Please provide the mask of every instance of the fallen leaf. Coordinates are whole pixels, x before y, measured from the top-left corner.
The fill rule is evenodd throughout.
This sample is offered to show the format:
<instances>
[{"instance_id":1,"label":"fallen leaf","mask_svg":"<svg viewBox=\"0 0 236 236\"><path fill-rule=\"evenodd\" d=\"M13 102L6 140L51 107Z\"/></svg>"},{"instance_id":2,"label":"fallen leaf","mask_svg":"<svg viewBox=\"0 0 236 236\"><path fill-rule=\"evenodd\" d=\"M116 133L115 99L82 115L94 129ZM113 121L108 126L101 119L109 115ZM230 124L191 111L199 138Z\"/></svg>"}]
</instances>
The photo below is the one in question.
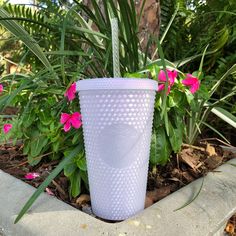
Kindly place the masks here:
<instances>
[{"instance_id":1,"label":"fallen leaf","mask_svg":"<svg viewBox=\"0 0 236 236\"><path fill-rule=\"evenodd\" d=\"M211 156L217 155L217 154L214 147L208 143L207 142L206 151L210 157Z\"/></svg>"},{"instance_id":2,"label":"fallen leaf","mask_svg":"<svg viewBox=\"0 0 236 236\"><path fill-rule=\"evenodd\" d=\"M89 201L90 203L90 196L87 194L81 194L76 200L76 204L80 206L81 206L88 203Z\"/></svg>"},{"instance_id":3,"label":"fallen leaf","mask_svg":"<svg viewBox=\"0 0 236 236\"><path fill-rule=\"evenodd\" d=\"M188 165L194 170L198 169L195 167L198 165L199 161L199 157L195 155L194 156L193 149L189 148L186 149L183 149L180 153L180 160Z\"/></svg>"},{"instance_id":4,"label":"fallen leaf","mask_svg":"<svg viewBox=\"0 0 236 236\"><path fill-rule=\"evenodd\" d=\"M150 197L146 196L145 201L145 208L150 207L152 205L153 205L154 202L153 201Z\"/></svg>"},{"instance_id":5,"label":"fallen leaf","mask_svg":"<svg viewBox=\"0 0 236 236\"><path fill-rule=\"evenodd\" d=\"M219 166L222 162L223 161L223 157L217 156L219 155L215 155L213 156L209 156L205 161L205 163L209 169L214 169Z\"/></svg>"},{"instance_id":6,"label":"fallen leaf","mask_svg":"<svg viewBox=\"0 0 236 236\"><path fill-rule=\"evenodd\" d=\"M162 187L158 189L156 189L152 191L148 191L147 193L147 197L151 199L154 203L155 202L163 198L169 194L170 194L171 190L171 187L169 186L165 186L163 187Z\"/></svg>"},{"instance_id":7,"label":"fallen leaf","mask_svg":"<svg viewBox=\"0 0 236 236\"><path fill-rule=\"evenodd\" d=\"M235 227L232 223L228 223L225 229L226 232L230 234L233 234L234 232Z\"/></svg>"},{"instance_id":8,"label":"fallen leaf","mask_svg":"<svg viewBox=\"0 0 236 236\"><path fill-rule=\"evenodd\" d=\"M182 175L184 179L188 182L192 182L195 178L190 174L188 172L184 171L183 173L182 171Z\"/></svg>"}]
</instances>

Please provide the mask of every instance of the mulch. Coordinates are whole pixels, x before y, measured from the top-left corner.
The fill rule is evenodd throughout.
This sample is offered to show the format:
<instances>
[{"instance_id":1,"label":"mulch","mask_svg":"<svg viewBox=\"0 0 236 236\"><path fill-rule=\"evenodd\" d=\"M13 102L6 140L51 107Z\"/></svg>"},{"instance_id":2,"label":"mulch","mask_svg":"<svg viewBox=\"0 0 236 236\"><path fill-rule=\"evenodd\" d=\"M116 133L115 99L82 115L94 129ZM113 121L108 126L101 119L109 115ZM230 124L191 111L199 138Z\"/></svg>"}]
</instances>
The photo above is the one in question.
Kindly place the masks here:
<instances>
[{"instance_id":1,"label":"mulch","mask_svg":"<svg viewBox=\"0 0 236 236\"><path fill-rule=\"evenodd\" d=\"M199 146L183 145L181 150L178 155L173 155L168 163L164 166L150 167L148 177L147 193L145 207L148 207L170 194L198 178L203 176L212 171L224 162L236 157L234 153L224 150L220 146L221 142L217 139L211 139L209 140L202 140L199 144ZM59 162L59 160L54 160L52 161L46 158L41 161L41 163L35 166L30 166L27 161L27 157L22 154L23 144L18 144L14 146L10 144L6 144L1 146L0 147L0 169L37 188L51 172ZM62 172L60 175L55 178L45 191L49 194L53 195L59 199L88 214L93 215L91 208L89 194L85 187L82 184L81 195L75 199L69 196L69 182ZM236 236L236 214L229 221L225 229L226 235ZM36 172L40 174L40 176L32 180L26 180L25 175L30 172Z\"/></svg>"}]
</instances>

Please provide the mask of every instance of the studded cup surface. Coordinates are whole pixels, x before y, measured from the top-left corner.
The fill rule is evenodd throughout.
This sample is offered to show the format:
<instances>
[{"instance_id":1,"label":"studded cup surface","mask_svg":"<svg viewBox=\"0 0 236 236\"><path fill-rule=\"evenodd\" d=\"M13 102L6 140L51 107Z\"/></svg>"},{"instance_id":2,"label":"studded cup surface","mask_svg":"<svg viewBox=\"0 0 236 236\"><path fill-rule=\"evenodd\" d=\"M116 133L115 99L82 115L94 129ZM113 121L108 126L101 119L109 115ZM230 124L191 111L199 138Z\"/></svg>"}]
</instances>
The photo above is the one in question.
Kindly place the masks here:
<instances>
[{"instance_id":1,"label":"studded cup surface","mask_svg":"<svg viewBox=\"0 0 236 236\"><path fill-rule=\"evenodd\" d=\"M86 153L92 208L95 214L105 219L116 220L122 220L132 216L144 209L150 147L155 95L155 90L85 90L79 92L80 103L81 109Z\"/></svg>"}]
</instances>

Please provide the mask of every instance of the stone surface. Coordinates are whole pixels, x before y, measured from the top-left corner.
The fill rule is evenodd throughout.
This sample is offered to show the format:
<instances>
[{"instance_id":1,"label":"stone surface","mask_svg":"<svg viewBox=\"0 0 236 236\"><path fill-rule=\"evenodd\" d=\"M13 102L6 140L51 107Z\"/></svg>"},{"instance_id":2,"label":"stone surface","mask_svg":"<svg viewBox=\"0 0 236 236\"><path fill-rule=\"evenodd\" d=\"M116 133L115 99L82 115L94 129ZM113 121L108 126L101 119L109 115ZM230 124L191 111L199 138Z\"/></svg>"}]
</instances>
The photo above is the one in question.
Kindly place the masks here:
<instances>
[{"instance_id":1,"label":"stone surface","mask_svg":"<svg viewBox=\"0 0 236 236\"><path fill-rule=\"evenodd\" d=\"M203 187L198 197L189 205L177 211L174 211L183 205L194 197L197 193L202 183L202 179L197 180L187 186L163 199L145 210L138 215L125 221L118 223L106 223L92 217L46 194L42 194L33 206L28 214L26 214L18 224L14 225L13 222L17 214L25 202L35 190L34 188L1 171L0 172L0 236L2 232L6 236L26 236L30 235L37 236L65 236L82 235L89 236L97 236L101 235L106 236L133 236L137 235L186 236L190 236L219 235L228 218L236 212L236 167L227 163L218 168L216 172L209 173L204 179ZM236 158L229 162L236 164Z\"/></svg>"}]
</instances>

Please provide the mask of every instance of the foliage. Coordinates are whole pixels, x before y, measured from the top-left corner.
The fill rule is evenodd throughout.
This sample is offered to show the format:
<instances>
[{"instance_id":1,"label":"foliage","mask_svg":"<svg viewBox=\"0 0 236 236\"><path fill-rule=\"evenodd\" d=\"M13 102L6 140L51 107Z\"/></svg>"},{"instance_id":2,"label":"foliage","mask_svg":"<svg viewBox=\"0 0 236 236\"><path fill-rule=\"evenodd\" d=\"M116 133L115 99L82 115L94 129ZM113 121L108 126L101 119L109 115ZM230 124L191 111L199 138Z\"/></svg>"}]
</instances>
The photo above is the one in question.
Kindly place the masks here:
<instances>
[{"instance_id":1,"label":"foliage","mask_svg":"<svg viewBox=\"0 0 236 236\"><path fill-rule=\"evenodd\" d=\"M193 0L189 1L175 0L173 5L173 1L161 1L162 17L162 25L161 32L162 34L170 19L175 10L175 6L179 5L179 11L163 43L163 46L166 58L172 61L178 60L179 65L188 58L190 60L197 59L196 63L191 63L189 67L184 66L184 70L189 70L196 71L200 62L200 57L198 56L208 44L208 49L203 67L205 74L205 79L204 83L209 90L225 72L234 65L236 60L234 51L236 47L236 2L231 0L221 1L216 0L206 1L201 1ZM231 74L229 78L224 81L215 93L211 100L213 102L221 98L226 94L231 92L233 87L236 85L235 79L235 75ZM235 95L221 102L221 107L235 114Z\"/></svg>"}]
</instances>

